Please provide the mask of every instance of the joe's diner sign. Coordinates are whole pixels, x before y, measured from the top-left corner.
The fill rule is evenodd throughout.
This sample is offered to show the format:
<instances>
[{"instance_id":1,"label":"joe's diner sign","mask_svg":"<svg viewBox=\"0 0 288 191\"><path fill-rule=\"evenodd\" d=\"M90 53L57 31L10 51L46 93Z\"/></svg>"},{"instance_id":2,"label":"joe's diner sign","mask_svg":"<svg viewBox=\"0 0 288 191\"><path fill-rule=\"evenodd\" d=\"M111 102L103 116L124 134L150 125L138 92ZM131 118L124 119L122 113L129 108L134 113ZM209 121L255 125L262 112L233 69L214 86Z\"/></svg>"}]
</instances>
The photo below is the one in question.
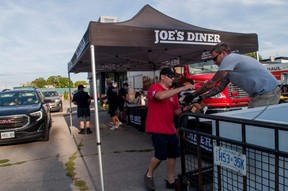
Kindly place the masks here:
<instances>
[{"instance_id":1,"label":"joe's diner sign","mask_svg":"<svg viewBox=\"0 0 288 191\"><path fill-rule=\"evenodd\" d=\"M154 30L155 38L154 44L159 44L163 43L182 44L188 44L207 45L215 45L221 42L220 35L218 34L209 33L193 32L177 30Z\"/></svg>"}]
</instances>

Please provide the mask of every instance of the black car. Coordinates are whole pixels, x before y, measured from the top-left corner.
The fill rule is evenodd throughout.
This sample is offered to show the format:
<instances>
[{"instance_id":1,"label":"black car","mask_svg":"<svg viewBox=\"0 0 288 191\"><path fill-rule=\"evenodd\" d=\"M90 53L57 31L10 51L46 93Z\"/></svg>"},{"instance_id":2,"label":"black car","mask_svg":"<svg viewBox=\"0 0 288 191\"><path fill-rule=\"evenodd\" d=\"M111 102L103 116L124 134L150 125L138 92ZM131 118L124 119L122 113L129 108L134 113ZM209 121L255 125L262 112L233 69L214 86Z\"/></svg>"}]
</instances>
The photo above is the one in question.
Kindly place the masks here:
<instances>
[{"instance_id":1,"label":"black car","mask_svg":"<svg viewBox=\"0 0 288 191\"><path fill-rule=\"evenodd\" d=\"M0 92L0 145L34 140L38 140L49 141L49 131L52 123L49 105L44 101L44 97L41 92L35 89L27 90L11 90Z\"/></svg>"},{"instance_id":2,"label":"black car","mask_svg":"<svg viewBox=\"0 0 288 191\"><path fill-rule=\"evenodd\" d=\"M45 102L48 103L49 103L50 109L52 111L58 111L62 112L63 110L62 98L60 96L57 92L58 91L52 90L42 90L42 92L44 96Z\"/></svg>"}]
</instances>

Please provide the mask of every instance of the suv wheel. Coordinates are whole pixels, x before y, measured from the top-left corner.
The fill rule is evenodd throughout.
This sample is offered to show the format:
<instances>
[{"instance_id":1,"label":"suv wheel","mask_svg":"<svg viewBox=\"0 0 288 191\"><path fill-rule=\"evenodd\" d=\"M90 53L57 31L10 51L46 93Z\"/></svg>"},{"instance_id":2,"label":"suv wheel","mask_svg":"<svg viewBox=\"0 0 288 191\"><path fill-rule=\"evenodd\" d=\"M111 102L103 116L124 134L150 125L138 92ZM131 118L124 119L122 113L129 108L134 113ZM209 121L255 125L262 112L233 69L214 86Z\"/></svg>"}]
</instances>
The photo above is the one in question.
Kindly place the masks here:
<instances>
[{"instance_id":1,"label":"suv wheel","mask_svg":"<svg viewBox=\"0 0 288 191\"><path fill-rule=\"evenodd\" d=\"M61 101L60 106L60 110L58 111L63 112L63 106Z\"/></svg>"},{"instance_id":2,"label":"suv wheel","mask_svg":"<svg viewBox=\"0 0 288 191\"><path fill-rule=\"evenodd\" d=\"M49 127L47 127L49 126L45 127L43 134L43 141L48 141L49 139Z\"/></svg>"}]
</instances>

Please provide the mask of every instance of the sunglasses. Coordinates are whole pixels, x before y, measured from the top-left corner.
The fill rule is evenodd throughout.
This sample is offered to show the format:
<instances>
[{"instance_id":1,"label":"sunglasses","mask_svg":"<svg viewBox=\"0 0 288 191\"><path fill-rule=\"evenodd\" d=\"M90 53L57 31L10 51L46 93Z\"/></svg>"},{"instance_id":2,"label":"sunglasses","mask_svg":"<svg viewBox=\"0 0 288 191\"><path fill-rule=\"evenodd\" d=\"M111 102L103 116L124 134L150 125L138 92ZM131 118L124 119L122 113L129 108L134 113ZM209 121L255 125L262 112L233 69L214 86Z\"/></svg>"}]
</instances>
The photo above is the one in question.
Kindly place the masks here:
<instances>
[{"instance_id":1,"label":"sunglasses","mask_svg":"<svg viewBox=\"0 0 288 191\"><path fill-rule=\"evenodd\" d=\"M164 75L171 79L175 77L173 74L166 74Z\"/></svg>"},{"instance_id":2,"label":"sunglasses","mask_svg":"<svg viewBox=\"0 0 288 191\"><path fill-rule=\"evenodd\" d=\"M211 59L215 62L220 54L221 54L223 53L219 53L219 54Z\"/></svg>"}]
</instances>

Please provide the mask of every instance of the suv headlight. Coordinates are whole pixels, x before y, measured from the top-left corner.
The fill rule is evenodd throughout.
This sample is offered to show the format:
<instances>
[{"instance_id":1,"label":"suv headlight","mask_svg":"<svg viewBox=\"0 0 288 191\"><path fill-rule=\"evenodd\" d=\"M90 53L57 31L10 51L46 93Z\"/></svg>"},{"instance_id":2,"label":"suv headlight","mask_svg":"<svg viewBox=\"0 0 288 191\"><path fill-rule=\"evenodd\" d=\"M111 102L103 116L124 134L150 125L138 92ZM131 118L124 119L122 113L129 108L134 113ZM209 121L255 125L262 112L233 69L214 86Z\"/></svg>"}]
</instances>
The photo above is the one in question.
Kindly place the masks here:
<instances>
[{"instance_id":1,"label":"suv headlight","mask_svg":"<svg viewBox=\"0 0 288 191\"><path fill-rule=\"evenodd\" d=\"M40 121L38 120L42 119L43 115L43 112L42 111L38 111L36 112L30 113L31 118L32 116L36 121Z\"/></svg>"},{"instance_id":2,"label":"suv headlight","mask_svg":"<svg viewBox=\"0 0 288 191\"><path fill-rule=\"evenodd\" d=\"M55 101L56 103L60 102L60 99L56 99Z\"/></svg>"}]
</instances>

